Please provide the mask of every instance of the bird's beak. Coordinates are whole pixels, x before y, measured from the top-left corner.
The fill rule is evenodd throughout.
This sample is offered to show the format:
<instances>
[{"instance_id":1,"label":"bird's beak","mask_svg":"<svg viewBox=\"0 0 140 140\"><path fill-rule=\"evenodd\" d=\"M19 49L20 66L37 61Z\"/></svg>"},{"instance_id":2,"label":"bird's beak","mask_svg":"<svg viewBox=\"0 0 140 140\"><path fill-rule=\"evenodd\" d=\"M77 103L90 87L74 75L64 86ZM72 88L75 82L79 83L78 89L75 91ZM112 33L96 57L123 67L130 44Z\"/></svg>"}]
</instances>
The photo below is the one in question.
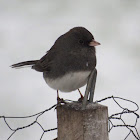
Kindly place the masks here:
<instances>
[{"instance_id":1,"label":"bird's beak","mask_svg":"<svg viewBox=\"0 0 140 140\"><path fill-rule=\"evenodd\" d=\"M89 44L89 46L94 46L92 47L97 46L101 44L93 39L92 40Z\"/></svg>"}]
</instances>

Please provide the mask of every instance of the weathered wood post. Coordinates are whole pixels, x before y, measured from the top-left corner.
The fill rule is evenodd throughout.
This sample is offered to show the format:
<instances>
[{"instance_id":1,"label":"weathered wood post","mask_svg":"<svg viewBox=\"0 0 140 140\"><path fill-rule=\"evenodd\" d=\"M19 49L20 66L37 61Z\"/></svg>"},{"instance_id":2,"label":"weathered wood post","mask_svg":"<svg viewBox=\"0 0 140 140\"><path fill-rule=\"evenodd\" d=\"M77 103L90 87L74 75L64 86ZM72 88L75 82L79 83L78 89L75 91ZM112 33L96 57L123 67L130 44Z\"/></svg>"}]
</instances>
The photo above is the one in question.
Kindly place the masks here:
<instances>
[{"instance_id":1,"label":"weathered wood post","mask_svg":"<svg viewBox=\"0 0 140 140\"><path fill-rule=\"evenodd\" d=\"M82 107L82 103L75 102L77 103L68 103L57 107L57 112L58 130L58 140L109 140L108 135L108 108L105 106L101 105L97 103L89 103L83 111Z\"/></svg>"}]
</instances>

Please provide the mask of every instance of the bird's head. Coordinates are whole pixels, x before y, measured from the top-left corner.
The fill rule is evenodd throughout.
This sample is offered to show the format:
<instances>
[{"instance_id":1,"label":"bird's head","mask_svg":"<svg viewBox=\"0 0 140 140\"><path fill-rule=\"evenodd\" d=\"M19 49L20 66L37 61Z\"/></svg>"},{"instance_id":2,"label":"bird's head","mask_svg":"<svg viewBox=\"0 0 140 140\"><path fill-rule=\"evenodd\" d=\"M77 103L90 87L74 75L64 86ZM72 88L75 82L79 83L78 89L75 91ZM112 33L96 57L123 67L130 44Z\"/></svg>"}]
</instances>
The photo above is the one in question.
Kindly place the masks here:
<instances>
[{"instance_id":1,"label":"bird's head","mask_svg":"<svg viewBox=\"0 0 140 140\"><path fill-rule=\"evenodd\" d=\"M100 45L100 43L96 41L95 41L94 37L88 30L83 27L74 27L76 28L72 28L69 32L65 33L68 34L69 38L68 36L69 40L72 40L73 43L78 44L81 46L87 46L94 47Z\"/></svg>"},{"instance_id":2,"label":"bird's head","mask_svg":"<svg viewBox=\"0 0 140 140\"><path fill-rule=\"evenodd\" d=\"M75 50L77 47L77 49L88 48L94 48L96 46L100 45L100 43L96 41L95 41L94 37L86 28L82 27L75 27L73 28L66 33L61 36L57 39L55 43L58 48L58 46L61 47L63 49L67 48L67 50L71 48L76 48L72 50Z\"/></svg>"}]
</instances>

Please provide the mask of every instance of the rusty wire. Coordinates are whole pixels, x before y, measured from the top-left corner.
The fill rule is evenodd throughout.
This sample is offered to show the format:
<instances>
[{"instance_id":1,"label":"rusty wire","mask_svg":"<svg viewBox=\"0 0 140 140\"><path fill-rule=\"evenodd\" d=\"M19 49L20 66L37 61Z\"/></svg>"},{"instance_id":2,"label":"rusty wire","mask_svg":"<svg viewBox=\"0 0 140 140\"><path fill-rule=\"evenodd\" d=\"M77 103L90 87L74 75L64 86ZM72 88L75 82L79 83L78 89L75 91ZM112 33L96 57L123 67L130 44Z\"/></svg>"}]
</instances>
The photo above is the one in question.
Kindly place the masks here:
<instances>
[{"instance_id":1,"label":"rusty wire","mask_svg":"<svg viewBox=\"0 0 140 140\"><path fill-rule=\"evenodd\" d=\"M138 131L136 127L139 118L139 114L138 116L137 111L139 110L139 106L134 102L130 100L129 100L119 97L110 96L103 99L97 101L95 101L99 103L107 100L112 99L116 104L118 106L122 109L122 111L111 115L111 116L108 117L108 129L109 133L113 128L118 127L124 127L129 130L129 132L125 138L123 139L126 140L132 133L136 140L140 140L140 137ZM52 131L57 130L57 128L54 128L45 130L42 125L38 122L38 118L44 114L45 113L51 110L56 108L62 102L59 102L59 103L52 106L50 108L35 114L28 116L19 117L5 116L0 116L0 119L3 119L5 123L12 132L10 136L6 139L8 140L18 131L25 129L35 124L36 124L42 129L42 133L40 139L41 140L42 140L43 137L45 133ZM35 117L34 121L31 123L27 125L20 127L19 127L15 129L12 128L7 121L7 119L21 119L28 118L32 118ZM134 125L126 124L122 117L125 114L129 115L132 114L136 117ZM135 105L136 107L136 109L135 110L131 110L127 108L122 107L118 102L117 100L120 100L129 102ZM124 124L120 124L114 125L112 121L112 120L119 120ZM63 100L62 103L66 103L68 101L72 102L74 101L67 100Z\"/></svg>"},{"instance_id":2,"label":"rusty wire","mask_svg":"<svg viewBox=\"0 0 140 140\"><path fill-rule=\"evenodd\" d=\"M8 140L18 131L29 127L35 124L37 124L42 130L43 131L41 136L40 139L41 140L43 137L44 133L55 130L57 130L57 128L54 128L45 130L42 125L38 122L38 118L48 111L53 110L51 109L56 108L57 104L54 105L50 107L50 108L35 114L28 116L19 117L5 116L0 116L0 118L3 118L5 123L12 132L11 135L6 139ZM27 125L20 127L19 127L15 129L14 129L8 124L7 119L18 119L33 118L31 117L36 117L34 121L31 123Z\"/></svg>"},{"instance_id":3,"label":"rusty wire","mask_svg":"<svg viewBox=\"0 0 140 140\"><path fill-rule=\"evenodd\" d=\"M109 96L111 97L107 97L103 99L97 101L98 103L109 99L112 99L117 105L118 106L122 109L122 111L111 115L111 116L108 117L108 124L109 128L108 126L109 130L108 129L109 133L113 128L118 127L124 127L129 130L129 132L125 138L123 139L126 140L129 136L130 134L134 134L132 135L136 138L134 139L140 140L140 136L136 127L139 117L140 116L136 113L139 109L139 106L134 102L130 100L119 97ZM136 107L136 109L135 110L131 110L127 108L122 107L117 100L119 100L117 99L124 101L129 102L135 105ZM127 124L125 122L122 118L125 114L129 115L127 116L128 118L130 114L133 114L134 115L136 119L135 120L134 118L135 122L133 125ZM113 120L119 120L121 121L120 124L114 125L112 121Z\"/></svg>"}]
</instances>

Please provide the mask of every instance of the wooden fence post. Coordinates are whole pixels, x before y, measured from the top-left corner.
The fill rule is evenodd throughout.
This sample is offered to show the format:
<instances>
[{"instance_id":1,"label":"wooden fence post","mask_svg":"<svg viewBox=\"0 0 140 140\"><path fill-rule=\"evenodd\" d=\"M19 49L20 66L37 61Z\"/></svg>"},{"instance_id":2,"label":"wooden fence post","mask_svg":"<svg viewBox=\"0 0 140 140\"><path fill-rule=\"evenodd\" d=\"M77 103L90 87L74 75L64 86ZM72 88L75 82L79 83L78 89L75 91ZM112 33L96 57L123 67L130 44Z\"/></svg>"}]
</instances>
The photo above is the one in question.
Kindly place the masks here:
<instances>
[{"instance_id":1,"label":"wooden fence post","mask_svg":"<svg viewBox=\"0 0 140 140\"><path fill-rule=\"evenodd\" d=\"M68 104L61 105L57 107L57 114L58 136L57 140L109 140L108 135L108 108L105 106L101 105L97 103L90 103L87 105L85 110L82 110L82 103L66 103Z\"/></svg>"}]
</instances>

